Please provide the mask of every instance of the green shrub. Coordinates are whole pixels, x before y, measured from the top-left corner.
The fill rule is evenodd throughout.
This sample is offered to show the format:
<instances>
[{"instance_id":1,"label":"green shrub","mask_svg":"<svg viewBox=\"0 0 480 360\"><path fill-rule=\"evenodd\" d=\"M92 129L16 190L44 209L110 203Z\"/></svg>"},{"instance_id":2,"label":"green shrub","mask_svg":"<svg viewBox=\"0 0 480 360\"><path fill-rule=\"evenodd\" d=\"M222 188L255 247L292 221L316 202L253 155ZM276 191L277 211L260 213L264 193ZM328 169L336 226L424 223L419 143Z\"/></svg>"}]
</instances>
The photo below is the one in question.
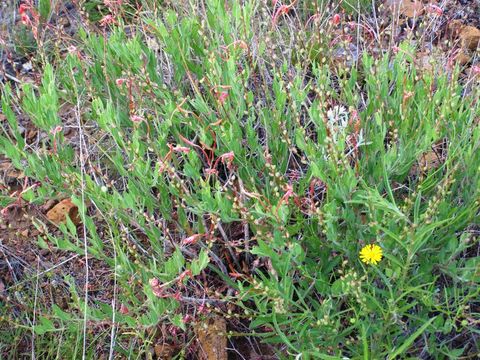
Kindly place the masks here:
<instances>
[{"instance_id":1,"label":"green shrub","mask_svg":"<svg viewBox=\"0 0 480 360\"><path fill-rule=\"evenodd\" d=\"M120 26L107 36L82 31L77 49L64 57L60 66L46 65L39 89L26 84L19 92L4 88L1 107L9 123L0 139L0 150L29 178L42 184L27 194L29 201L40 205L53 196L70 197L79 208L82 224L77 228L70 220L60 227L62 237L50 232L38 239L39 246L88 255L109 267L118 290L116 304L128 304L128 314L91 299L86 305L72 278L66 277L72 295L68 312L46 305L35 329L38 338L48 341L59 327L70 345L60 357L66 357L78 350L83 318L97 323L114 318L119 325L115 350L124 355L147 352L153 336L150 330L159 323L170 324L189 334L192 330L183 316L197 314L200 296L223 301L243 311L236 320L250 327L250 335L284 346L283 357L332 359L420 357L451 358L473 353L478 321L478 241L473 230L478 225L480 145L478 93L465 95L457 71L428 73L414 66L414 49L404 42L398 54L364 55L349 67L342 61L317 62L306 52L297 52L286 43L276 48L289 31L281 22L276 30L269 17L263 17L258 2L232 3L225 9L225 1L207 0L201 13L166 10L161 14L148 13L142 19L143 30L128 36ZM26 145L17 125L13 105L17 103L44 137L36 149ZM366 244L377 244L383 249L383 258L377 265L363 264L358 255ZM66 124L59 115L61 107L71 107L76 135L73 140L52 129ZM90 346L109 337L109 332L88 340ZM451 339L457 334L466 340L460 345ZM132 332L142 345L136 348ZM238 330L232 324L232 339Z\"/></svg>"}]
</instances>

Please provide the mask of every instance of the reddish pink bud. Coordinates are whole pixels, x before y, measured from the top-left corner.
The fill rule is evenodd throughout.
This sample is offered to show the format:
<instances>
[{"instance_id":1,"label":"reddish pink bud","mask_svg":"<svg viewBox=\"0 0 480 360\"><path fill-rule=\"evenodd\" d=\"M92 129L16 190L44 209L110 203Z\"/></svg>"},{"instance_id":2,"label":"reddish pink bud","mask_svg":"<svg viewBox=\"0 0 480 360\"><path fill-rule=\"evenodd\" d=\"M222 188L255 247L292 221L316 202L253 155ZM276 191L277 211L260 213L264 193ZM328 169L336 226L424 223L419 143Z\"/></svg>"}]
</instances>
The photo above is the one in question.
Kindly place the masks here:
<instances>
[{"instance_id":1,"label":"reddish pink bud","mask_svg":"<svg viewBox=\"0 0 480 360\"><path fill-rule=\"evenodd\" d=\"M414 94L414 93L410 91L406 91L405 93L404 91L403 97L403 101L405 101L411 98Z\"/></svg>"},{"instance_id":2,"label":"reddish pink bud","mask_svg":"<svg viewBox=\"0 0 480 360\"><path fill-rule=\"evenodd\" d=\"M149 282L150 286L155 287L159 286L159 280L157 278L153 278L149 280Z\"/></svg>"},{"instance_id":3,"label":"reddish pink bud","mask_svg":"<svg viewBox=\"0 0 480 360\"><path fill-rule=\"evenodd\" d=\"M205 170L206 174L209 175L213 175L218 174L218 171L216 169L212 168L209 168Z\"/></svg>"},{"instance_id":4,"label":"reddish pink bud","mask_svg":"<svg viewBox=\"0 0 480 360\"><path fill-rule=\"evenodd\" d=\"M184 239L182 242L183 245L187 245L194 244L205 235L203 234L195 234L191 236Z\"/></svg>"},{"instance_id":5,"label":"reddish pink bud","mask_svg":"<svg viewBox=\"0 0 480 360\"><path fill-rule=\"evenodd\" d=\"M190 152L190 148L181 146L177 146L173 148L173 151L178 152L184 153L188 153Z\"/></svg>"},{"instance_id":6,"label":"reddish pink bud","mask_svg":"<svg viewBox=\"0 0 480 360\"><path fill-rule=\"evenodd\" d=\"M281 5L277 10L273 16L272 20L272 24L274 24L275 25L277 23L278 19L281 15L286 15L290 11L291 5Z\"/></svg>"},{"instance_id":7,"label":"reddish pink bud","mask_svg":"<svg viewBox=\"0 0 480 360\"><path fill-rule=\"evenodd\" d=\"M284 195L285 199L286 197L287 199L295 194L293 189L293 185L291 184L287 184L286 187L286 191Z\"/></svg>"},{"instance_id":8,"label":"reddish pink bud","mask_svg":"<svg viewBox=\"0 0 480 360\"><path fill-rule=\"evenodd\" d=\"M238 47L239 47L244 50L247 50L248 48L248 47L247 43L241 40L238 43Z\"/></svg>"},{"instance_id":9,"label":"reddish pink bud","mask_svg":"<svg viewBox=\"0 0 480 360\"><path fill-rule=\"evenodd\" d=\"M57 126L53 129L53 133L57 133L63 130L63 127L61 126Z\"/></svg>"},{"instance_id":10,"label":"reddish pink bud","mask_svg":"<svg viewBox=\"0 0 480 360\"><path fill-rule=\"evenodd\" d=\"M149 280L149 283L151 287L153 294L158 297L164 297L163 288L161 284L160 286L160 282L157 278L153 278Z\"/></svg>"},{"instance_id":11,"label":"reddish pink bud","mask_svg":"<svg viewBox=\"0 0 480 360\"><path fill-rule=\"evenodd\" d=\"M187 270L183 272L179 275L178 280L179 283L183 282L184 279L188 276L192 277L192 272L189 270Z\"/></svg>"},{"instance_id":12,"label":"reddish pink bud","mask_svg":"<svg viewBox=\"0 0 480 360\"><path fill-rule=\"evenodd\" d=\"M226 153L221 155L220 157L223 163L224 162L229 162L229 163L233 161L235 156L233 151Z\"/></svg>"},{"instance_id":13,"label":"reddish pink bud","mask_svg":"<svg viewBox=\"0 0 480 360\"><path fill-rule=\"evenodd\" d=\"M182 320L183 323L188 323L192 321L193 319L193 317L191 315L187 314L187 316L186 314Z\"/></svg>"},{"instance_id":14,"label":"reddish pink bud","mask_svg":"<svg viewBox=\"0 0 480 360\"><path fill-rule=\"evenodd\" d=\"M428 11L431 13L435 13L436 15L441 16L443 15L443 9L438 6L434 4L430 4L428 7Z\"/></svg>"},{"instance_id":15,"label":"reddish pink bud","mask_svg":"<svg viewBox=\"0 0 480 360\"><path fill-rule=\"evenodd\" d=\"M338 25L340 23L341 19L340 15L338 13L334 15L333 15L332 19L332 23L335 25Z\"/></svg>"},{"instance_id":16,"label":"reddish pink bud","mask_svg":"<svg viewBox=\"0 0 480 360\"><path fill-rule=\"evenodd\" d=\"M227 98L228 97L228 93L226 92L222 92L218 95L218 99L221 104L223 104Z\"/></svg>"},{"instance_id":17,"label":"reddish pink bud","mask_svg":"<svg viewBox=\"0 0 480 360\"><path fill-rule=\"evenodd\" d=\"M129 313L129 310L127 306L126 306L122 303L121 302L120 309L120 313L125 315Z\"/></svg>"},{"instance_id":18,"label":"reddish pink bud","mask_svg":"<svg viewBox=\"0 0 480 360\"><path fill-rule=\"evenodd\" d=\"M161 161L160 160L159 172L160 174L164 172L166 169L167 171L168 166L167 164Z\"/></svg>"},{"instance_id":19,"label":"reddish pink bud","mask_svg":"<svg viewBox=\"0 0 480 360\"><path fill-rule=\"evenodd\" d=\"M64 129L60 126L56 126L54 129L50 130L50 134L55 135L56 135L56 133L60 132Z\"/></svg>"},{"instance_id":20,"label":"reddish pink bud","mask_svg":"<svg viewBox=\"0 0 480 360\"><path fill-rule=\"evenodd\" d=\"M163 291L161 287L152 287L152 291L155 296L158 297L165 297Z\"/></svg>"},{"instance_id":21,"label":"reddish pink bud","mask_svg":"<svg viewBox=\"0 0 480 360\"><path fill-rule=\"evenodd\" d=\"M123 78L119 78L117 79L116 80L116 84L117 86L121 86L126 82L129 80Z\"/></svg>"},{"instance_id":22,"label":"reddish pink bud","mask_svg":"<svg viewBox=\"0 0 480 360\"><path fill-rule=\"evenodd\" d=\"M113 16L109 14L109 15L104 16L100 21L100 25L104 27L105 26L112 24L116 21L115 20Z\"/></svg>"},{"instance_id":23,"label":"reddish pink bud","mask_svg":"<svg viewBox=\"0 0 480 360\"><path fill-rule=\"evenodd\" d=\"M120 7L122 4L122 0L104 0L104 5L110 8Z\"/></svg>"},{"instance_id":24,"label":"reddish pink bud","mask_svg":"<svg viewBox=\"0 0 480 360\"><path fill-rule=\"evenodd\" d=\"M235 272L230 272L229 274L232 278L236 279L241 278L245 275Z\"/></svg>"},{"instance_id":25,"label":"reddish pink bud","mask_svg":"<svg viewBox=\"0 0 480 360\"><path fill-rule=\"evenodd\" d=\"M144 119L144 118L140 116L136 115L132 115L130 118L131 121L135 123L139 123L145 120Z\"/></svg>"},{"instance_id":26,"label":"reddish pink bud","mask_svg":"<svg viewBox=\"0 0 480 360\"><path fill-rule=\"evenodd\" d=\"M28 6L24 4L21 4L19 7L19 14L22 15L28 10Z\"/></svg>"},{"instance_id":27,"label":"reddish pink bud","mask_svg":"<svg viewBox=\"0 0 480 360\"><path fill-rule=\"evenodd\" d=\"M23 13L21 16L21 22L25 25L27 26L31 24L31 22L30 18L27 14Z\"/></svg>"}]
</instances>

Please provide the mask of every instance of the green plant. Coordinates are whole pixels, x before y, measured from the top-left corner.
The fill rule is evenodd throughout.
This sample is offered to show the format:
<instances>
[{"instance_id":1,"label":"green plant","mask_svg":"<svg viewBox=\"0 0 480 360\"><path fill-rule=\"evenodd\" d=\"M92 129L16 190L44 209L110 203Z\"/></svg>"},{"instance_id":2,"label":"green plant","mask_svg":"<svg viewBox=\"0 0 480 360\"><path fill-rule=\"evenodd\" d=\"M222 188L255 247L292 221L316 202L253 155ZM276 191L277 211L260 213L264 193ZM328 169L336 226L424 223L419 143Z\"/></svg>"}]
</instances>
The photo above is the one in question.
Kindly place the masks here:
<instances>
[{"instance_id":1,"label":"green plant","mask_svg":"<svg viewBox=\"0 0 480 360\"><path fill-rule=\"evenodd\" d=\"M457 69L442 73L425 72L414 65L415 49L407 42L399 44L398 53L375 56L366 51L358 61L319 61L308 54L314 32L302 31L298 36L305 48L297 50L284 41L293 20L283 13L276 24L258 1L232 2L208 0L200 10L188 2L160 14L146 11L139 19L141 31L126 33L121 25L100 33L80 31L76 47L62 61L61 66L46 65L38 89L26 84L17 92L6 86L2 94L2 111L8 122L0 139L0 151L37 186L23 192L23 200L38 205L53 197L69 197L78 207L82 225L76 226L70 218L54 232L41 218L34 223L42 232L37 245L74 254L106 267L112 302L100 301L76 283L77 279L65 275L70 295L67 308L43 305L34 326L16 318L17 328L35 332L37 351L55 352L42 344L68 343L64 353L49 353L46 357L93 356L96 344L126 356L146 354L160 335L166 342L180 343L186 354L194 352L191 323L217 313L228 318L241 309L230 327L229 338L247 334L278 346L279 357L332 359L421 357L452 358L476 352L479 283L476 228L479 208L479 93L464 94ZM14 105L27 115L41 136L36 148L26 143L18 127ZM362 264L358 253L366 243L381 246L384 258L376 265ZM333 41L337 36L333 27L324 37L332 52L347 45ZM313 14L305 11L295 21L305 24ZM76 129L74 138L65 136L66 126ZM96 333L83 332L87 325L101 329ZM68 120L59 116L64 108L70 109ZM453 333L462 338L462 345L454 341ZM93 279L83 272L86 285Z\"/></svg>"}]
</instances>

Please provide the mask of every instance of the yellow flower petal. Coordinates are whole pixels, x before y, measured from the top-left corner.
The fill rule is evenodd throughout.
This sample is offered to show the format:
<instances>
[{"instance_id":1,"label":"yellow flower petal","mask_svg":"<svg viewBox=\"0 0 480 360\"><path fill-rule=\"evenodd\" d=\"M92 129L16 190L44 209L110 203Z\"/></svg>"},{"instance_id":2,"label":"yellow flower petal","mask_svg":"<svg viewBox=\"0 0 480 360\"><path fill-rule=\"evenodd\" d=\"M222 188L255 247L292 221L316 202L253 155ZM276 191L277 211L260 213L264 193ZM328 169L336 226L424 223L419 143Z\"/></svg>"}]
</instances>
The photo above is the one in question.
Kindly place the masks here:
<instances>
[{"instance_id":1,"label":"yellow flower petal","mask_svg":"<svg viewBox=\"0 0 480 360\"><path fill-rule=\"evenodd\" d=\"M383 255L383 252L381 247L375 244L370 244L365 246L361 249L361 250L359 254L360 260L365 263L374 265L378 264L381 260Z\"/></svg>"}]
</instances>

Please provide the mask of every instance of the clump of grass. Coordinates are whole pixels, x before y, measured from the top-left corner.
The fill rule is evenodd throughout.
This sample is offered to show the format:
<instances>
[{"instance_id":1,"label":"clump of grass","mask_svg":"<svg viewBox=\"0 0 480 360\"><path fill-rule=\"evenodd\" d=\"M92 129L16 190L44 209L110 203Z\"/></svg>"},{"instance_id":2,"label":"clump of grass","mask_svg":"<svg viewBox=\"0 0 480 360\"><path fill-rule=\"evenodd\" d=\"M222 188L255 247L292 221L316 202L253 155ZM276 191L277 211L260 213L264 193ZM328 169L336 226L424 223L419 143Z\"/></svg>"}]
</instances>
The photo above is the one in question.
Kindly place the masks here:
<instances>
[{"instance_id":1,"label":"clump of grass","mask_svg":"<svg viewBox=\"0 0 480 360\"><path fill-rule=\"evenodd\" d=\"M91 356L99 352L131 356L150 354L155 343L175 344L179 356L192 356L198 349L193 324L217 314L229 320L227 335L234 347L237 336L251 336L277 346L279 357L340 358L456 357L478 353L478 253L479 168L478 93L464 94L458 70L428 72L415 67L415 48L407 41L398 45L396 53L371 54L366 46L361 56L349 57L353 42L360 46L363 40L340 36L349 25L331 21L332 13L323 10L309 26L326 30L320 38L305 25L323 4L274 16L277 9L252 0L241 4L209 0L200 9L186 2L159 9L146 1L135 26L104 26L101 32L80 31L75 44L56 66L46 63L39 86L23 85L18 91L6 86L2 93L2 113L7 117L0 140L0 151L36 185L24 192L23 198L32 204L42 204L53 197L70 197L78 207L82 223L76 227L70 219L55 232L40 218L34 223L43 230L37 241L39 248L59 250L85 258L86 266L96 261L106 268L106 284L112 289L109 301L96 299L88 285L94 273L83 272L83 289L73 275L63 279L70 295L66 308L41 302L23 304L29 309L7 315L17 332L8 341L33 338L31 351L51 357ZM26 114L41 136L35 146L26 143L17 124L16 112ZM330 56L311 56L312 44L321 44L314 51ZM365 261L365 249L378 251ZM59 116L64 108L70 109L68 118ZM74 129L75 136L65 136L66 128Z\"/></svg>"}]
</instances>

